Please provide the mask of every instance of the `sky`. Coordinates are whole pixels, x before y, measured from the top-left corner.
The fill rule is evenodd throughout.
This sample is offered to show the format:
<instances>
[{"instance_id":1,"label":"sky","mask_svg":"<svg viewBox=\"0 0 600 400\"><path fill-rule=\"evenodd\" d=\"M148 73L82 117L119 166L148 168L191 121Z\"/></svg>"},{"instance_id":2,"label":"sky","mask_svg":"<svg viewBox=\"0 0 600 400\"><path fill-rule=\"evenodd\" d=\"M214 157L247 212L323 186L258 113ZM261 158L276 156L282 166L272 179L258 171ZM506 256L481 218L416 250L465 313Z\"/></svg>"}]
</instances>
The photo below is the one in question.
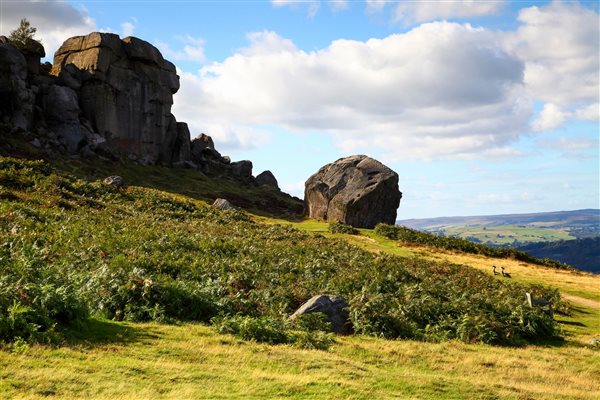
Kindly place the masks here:
<instances>
[{"instance_id":1,"label":"sky","mask_svg":"<svg viewBox=\"0 0 600 400\"><path fill-rule=\"evenodd\" d=\"M255 175L266 169L273 171L284 191L303 198L304 182L323 165L352 154L365 154L377 159L398 173L402 199L397 219L553 211L600 207L599 134L600 58L598 1L390 1L382 0L352 1L287 0L259 1L48 1L0 0L0 34L8 35L24 17L29 19L46 49L48 61L64 39L96 31L118 33L121 37L135 36L154 44L177 68L182 82L172 110L178 121L188 122L193 138L203 132L213 137L217 150L235 160L252 160Z\"/></svg>"}]
</instances>

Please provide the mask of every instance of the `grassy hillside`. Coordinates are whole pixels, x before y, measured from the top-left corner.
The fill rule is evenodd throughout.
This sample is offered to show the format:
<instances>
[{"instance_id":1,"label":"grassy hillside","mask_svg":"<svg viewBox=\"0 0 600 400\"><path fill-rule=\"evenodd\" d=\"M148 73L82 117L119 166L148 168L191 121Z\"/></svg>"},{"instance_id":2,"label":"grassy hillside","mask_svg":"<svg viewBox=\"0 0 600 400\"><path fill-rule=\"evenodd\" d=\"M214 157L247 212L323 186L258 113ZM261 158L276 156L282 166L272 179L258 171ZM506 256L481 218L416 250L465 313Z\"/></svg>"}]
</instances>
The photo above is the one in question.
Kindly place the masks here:
<instances>
[{"instance_id":1,"label":"grassy hillside","mask_svg":"<svg viewBox=\"0 0 600 400\"><path fill-rule=\"evenodd\" d=\"M359 236L328 232L328 224L312 221L297 223L235 212L221 212L192 197L136 186L121 190L96 182L87 182L54 169L46 163L0 158L0 337L0 397L39 398L374 398L535 398L594 398L600 387L592 377L600 372L599 351L582 343L599 334L600 309L595 302L598 278L518 262L525 271L546 271L542 279L523 279L519 272L512 281L492 276L487 269L456 258L465 254L414 246L408 247L364 229ZM356 336L330 338L322 329L308 329L286 323L286 317L306 299L323 292L341 295L349 299ZM234 335L217 333L213 317L225 318L243 315L255 340L243 340ZM527 290L553 300L565 314L552 321L540 310L527 307L523 293ZM572 306L565 305L557 289L571 288ZM265 338L284 337L285 344L274 346L256 342ZM483 262L489 260L481 255L467 255ZM306 350L324 344L327 350ZM173 177L173 187L185 187ZM538 285L547 280L553 287Z\"/></svg>"}]
</instances>

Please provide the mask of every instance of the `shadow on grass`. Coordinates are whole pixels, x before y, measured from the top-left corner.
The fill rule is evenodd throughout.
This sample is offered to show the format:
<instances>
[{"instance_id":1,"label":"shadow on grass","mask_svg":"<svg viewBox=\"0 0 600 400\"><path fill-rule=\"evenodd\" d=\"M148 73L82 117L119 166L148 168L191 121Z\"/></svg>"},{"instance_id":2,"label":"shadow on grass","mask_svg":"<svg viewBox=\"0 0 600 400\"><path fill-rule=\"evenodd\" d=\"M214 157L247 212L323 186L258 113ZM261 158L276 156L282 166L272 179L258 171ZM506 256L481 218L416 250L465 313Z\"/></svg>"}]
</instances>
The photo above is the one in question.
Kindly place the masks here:
<instances>
[{"instance_id":1,"label":"shadow on grass","mask_svg":"<svg viewBox=\"0 0 600 400\"><path fill-rule=\"evenodd\" d=\"M575 326L584 327L588 326L583 323L576 321L557 320L555 321L561 324Z\"/></svg>"},{"instance_id":2,"label":"shadow on grass","mask_svg":"<svg viewBox=\"0 0 600 400\"><path fill-rule=\"evenodd\" d=\"M91 347L101 346L109 344L124 344L151 340L160 337L150 327L133 324L131 323L117 322L104 319L91 318L78 326L68 328L63 331L64 342L60 345L64 346Z\"/></svg>"}]
</instances>

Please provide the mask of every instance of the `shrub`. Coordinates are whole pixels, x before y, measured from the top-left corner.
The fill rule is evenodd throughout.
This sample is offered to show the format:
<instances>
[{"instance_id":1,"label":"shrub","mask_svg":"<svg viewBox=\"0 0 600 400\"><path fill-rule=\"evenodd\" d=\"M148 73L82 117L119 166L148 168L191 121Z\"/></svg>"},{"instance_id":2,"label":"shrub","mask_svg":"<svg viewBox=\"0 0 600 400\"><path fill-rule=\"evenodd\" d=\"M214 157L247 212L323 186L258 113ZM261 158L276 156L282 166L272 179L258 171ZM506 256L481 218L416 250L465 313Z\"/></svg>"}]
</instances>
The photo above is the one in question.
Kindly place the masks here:
<instances>
[{"instance_id":1,"label":"shrub","mask_svg":"<svg viewBox=\"0 0 600 400\"><path fill-rule=\"evenodd\" d=\"M332 233L338 233L356 235L360 234L359 230L349 225L344 224L340 222L334 222L336 223L331 223L329 226L329 231Z\"/></svg>"},{"instance_id":2,"label":"shrub","mask_svg":"<svg viewBox=\"0 0 600 400\"><path fill-rule=\"evenodd\" d=\"M280 320L267 317L253 317L236 315L238 316L230 316L213 318L211 322L218 333L225 334L232 334L242 339L255 341L260 343L277 344L291 344L302 349L317 350L328 350L335 341L334 335L317 328L326 328L322 318L318 315L314 318L310 318L300 319L304 322L297 324L295 330L290 329L290 325Z\"/></svg>"},{"instance_id":3,"label":"shrub","mask_svg":"<svg viewBox=\"0 0 600 400\"><path fill-rule=\"evenodd\" d=\"M283 322L269 317L232 316L232 317L213 318L212 322L218 332L222 334L232 334L246 340L253 340L261 343L278 344L287 343L289 339L287 330Z\"/></svg>"},{"instance_id":4,"label":"shrub","mask_svg":"<svg viewBox=\"0 0 600 400\"><path fill-rule=\"evenodd\" d=\"M258 224L243 212L222 212L195 200L146 188L130 187L124 190L117 190L97 182L89 183L55 172L42 162L0 158L0 183L3 200L0 205L0 340L48 341L57 336L62 329L86 318L89 311L114 319L170 321L207 321L218 315L238 315L215 320L217 328L249 339L271 343L293 343L298 346L325 348L330 341L322 316L315 315L304 317L291 324L282 320L315 293L331 293L348 299L350 316L356 332L384 337L429 340L458 339L477 342L510 343L556 335L556 324L539 309L526 306L525 291L560 304L560 295L556 291L498 280L470 268L412 258L373 254L350 245L345 241L301 232L289 226ZM399 239L417 241L424 236L394 226L378 226L377 232ZM441 246L459 242L436 242Z\"/></svg>"}]
</instances>

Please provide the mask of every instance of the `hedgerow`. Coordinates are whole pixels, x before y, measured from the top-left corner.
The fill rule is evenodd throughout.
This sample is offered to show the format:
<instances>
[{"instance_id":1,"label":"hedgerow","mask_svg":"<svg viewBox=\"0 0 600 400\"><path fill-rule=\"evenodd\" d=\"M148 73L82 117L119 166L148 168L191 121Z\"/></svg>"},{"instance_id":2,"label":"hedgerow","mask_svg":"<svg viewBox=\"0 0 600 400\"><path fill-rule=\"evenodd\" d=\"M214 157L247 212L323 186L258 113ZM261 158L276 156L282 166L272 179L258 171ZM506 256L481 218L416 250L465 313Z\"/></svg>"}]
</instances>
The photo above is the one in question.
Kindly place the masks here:
<instances>
[{"instance_id":1,"label":"hedgerow","mask_svg":"<svg viewBox=\"0 0 600 400\"><path fill-rule=\"evenodd\" d=\"M386 337L431 340L459 339L467 342L510 343L556 336L558 332L555 322L539 309L527 307L525 292L535 290L539 297L560 296L549 289L502 282L471 268L367 252L342 241L301 232L289 226L259 224L242 211L223 212L193 199L141 187L117 188L98 182L86 182L56 172L43 163L0 158L0 192L4 194L0 206L0 341L12 341L18 338L44 342L59 337L62 329L75 326L92 314L118 320L145 321L231 321L245 321L250 333L242 335L274 343L278 341L276 325L282 323L285 339L306 347L327 348L328 332L286 327L284 321L302 303L316 294L325 293L341 296L349 301L351 318L355 332Z\"/></svg>"}]
</instances>

